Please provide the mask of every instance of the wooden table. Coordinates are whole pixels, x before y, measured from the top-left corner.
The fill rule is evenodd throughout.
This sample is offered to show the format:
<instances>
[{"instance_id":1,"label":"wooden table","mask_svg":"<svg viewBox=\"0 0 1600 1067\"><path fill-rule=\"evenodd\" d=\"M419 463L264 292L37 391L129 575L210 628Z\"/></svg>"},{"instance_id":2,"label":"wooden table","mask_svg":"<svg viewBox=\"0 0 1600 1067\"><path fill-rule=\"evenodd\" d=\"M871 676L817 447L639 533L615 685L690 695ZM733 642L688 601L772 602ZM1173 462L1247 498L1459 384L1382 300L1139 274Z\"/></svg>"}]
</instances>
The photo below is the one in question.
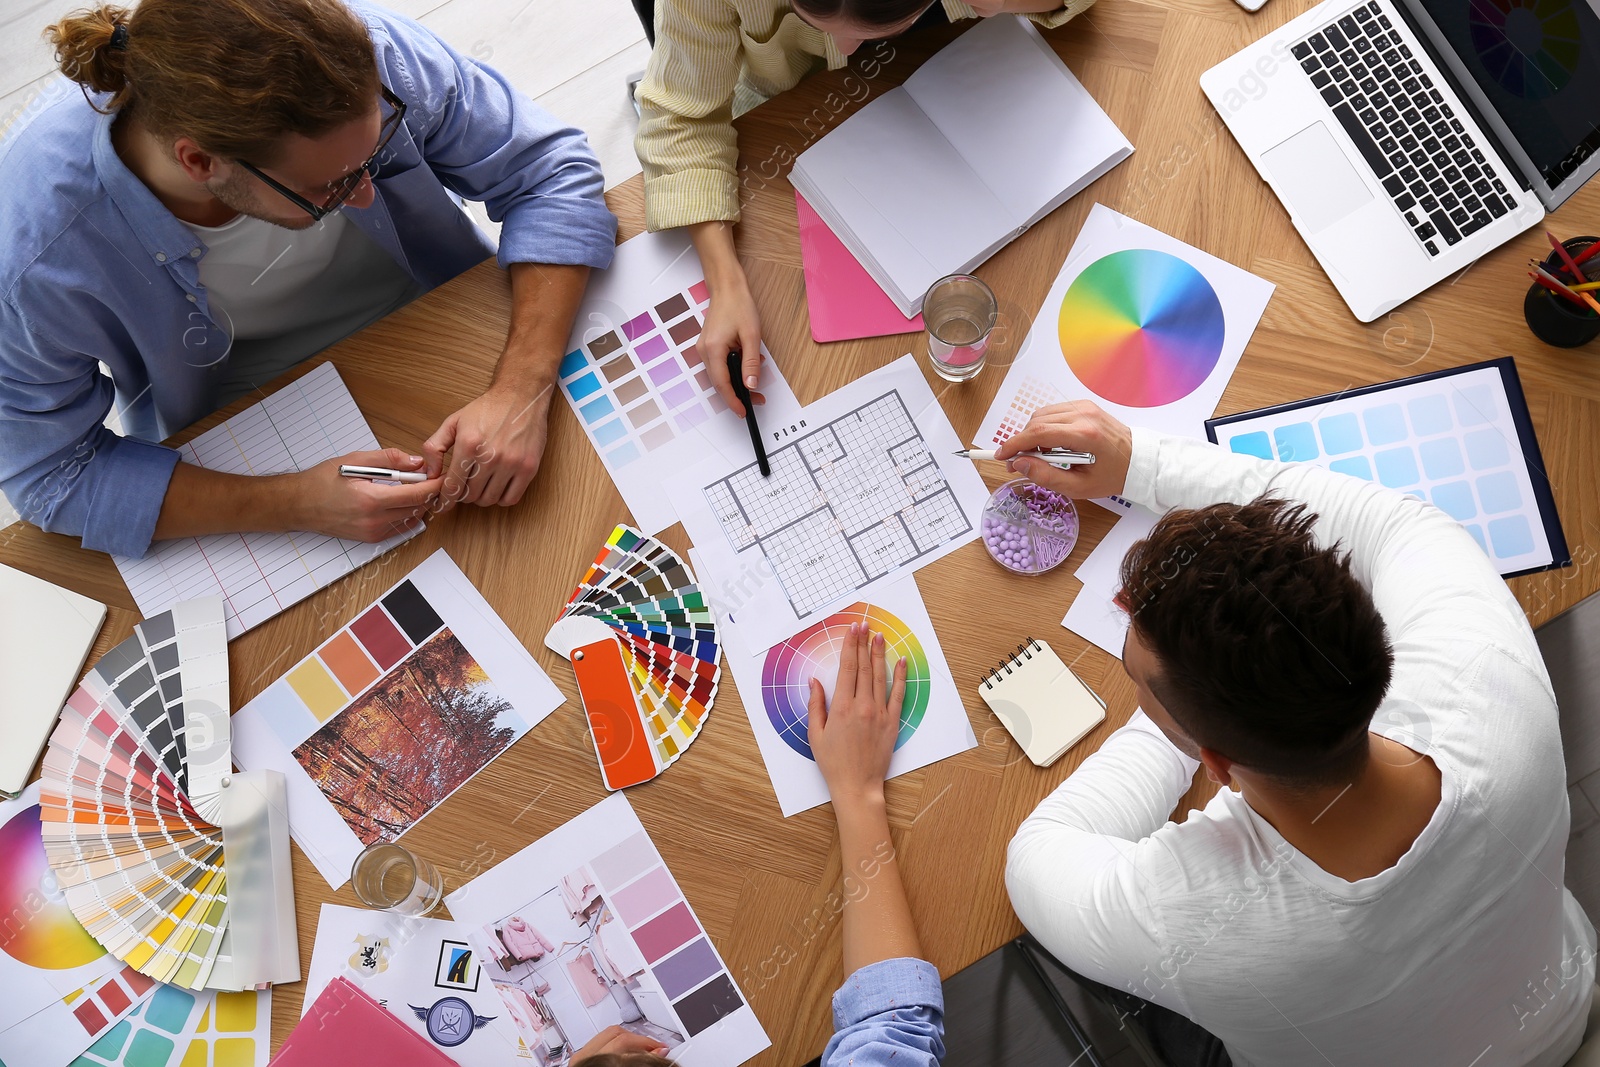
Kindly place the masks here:
<instances>
[{"instance_id":1,"label":"wooden table","mask_svg":"<svg viewBox=\"0 0 1600 1067\"><path fill-rule=\"evenodd\" d=\"M1100 201L1273 281L1279 287L1218 409L1224 413L1511 353L1517 360L1576 564L1510 583L1535 625L1600 587L1600 350L1563 352L1534 340L1519 315L1526 257L1548 251L1535 229L1375 324L1357 324L1201 93L1196 80L1204 69L1310 6L1311 0L1277 0L1253 17L1225 0L1105 1L1047 38L1134 144L1137 153L978 270L999 295L1002 311L990 369L968 386L931 381L958 433L974 431L1093 202ZM917 578L980 742L978 749L895 780L888 791L902 868L926 954L948 975L1020 932L1001 883L1005 844L1024 815L1135 709L1133 688L1116 661L1058 626L1079 585L1071 573L1110 525L1112 516L1085 505L1085 534L1070 561L1045 578L1020 578L997 568L976 543L920 571ZM541 645L578 572L626 510L567 405L555 403L543 473L518 508L458 509L400 548L232 643L233 706L241 706L428 554L444 546L570 700L409 834L405 843L439 863L454 888L604 797L569 665ZM819 1053L831 1029L828 999L841 978L838 843L828 808L783 820L728 674L712 718L686 760L628 795L770 1034L774 1047L753 1063L793 1067ZM739 121L745 219L738 238L771 348L803 403L922 345L914 336L817 346L809 339L792 191L785 178L793 157L862 103L900 82L957 28L863 48L850 70L819 75ZM509 299L505 275L486 263L329 352L383 444L415 448L448 413L484 389L503 339ZM1049 640L1109 704L1108 722L1048 771L1028 764L974 693L979 675L1029 634ZM22 525L5 532L0 559L112 604L96 655L130 633L138 614L110 559ZM348 887L334 894L297 849L294 869L303 964L309 962L320 902L357 903ZM1581 192L1549 222L1561 236L1596 230L1600 183ZM628 238L642 228L642 184L635 178L608 196ZM300 1015L301 985L274 991L274 1047ZM680 526L663 535L679 551L688 546ZM702 824L693 834L678 831L683 811Z\"/></svg>"}]
</instances>

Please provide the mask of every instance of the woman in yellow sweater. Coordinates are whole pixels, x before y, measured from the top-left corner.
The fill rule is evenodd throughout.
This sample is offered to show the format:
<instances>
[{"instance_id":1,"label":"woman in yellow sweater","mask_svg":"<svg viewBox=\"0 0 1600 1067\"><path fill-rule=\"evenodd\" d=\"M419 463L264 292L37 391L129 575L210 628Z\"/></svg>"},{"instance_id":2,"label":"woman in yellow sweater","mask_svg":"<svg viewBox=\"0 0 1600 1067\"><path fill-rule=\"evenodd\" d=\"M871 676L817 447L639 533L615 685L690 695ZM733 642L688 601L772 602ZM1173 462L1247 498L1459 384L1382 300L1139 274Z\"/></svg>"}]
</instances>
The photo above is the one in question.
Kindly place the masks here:
<instances>
[{"instance_id":1,"label":"woman in yellow sweater","mask_svg":"<svg viewBox=\"0 0 1600 1067\"><path fill-rule=\"evenodd\" d=\"M734 116L791 87L815 68L839 69L862 43L903 34L936 6L950 20L1023 12L1044 27L1058 26L1089 7L1091 0L780 0L656 0L656 46L636 96L642 113L636 148L644 169L647 225L651 231L688 227L706 272L711 301L700 343L706 364L728 404L742 417L743 411L727 376L727 352L738 349L743 355L742 372L750 389L759 388L761 324L733 243L732 227L740 215Z\"/></svg>"}]
</instances>

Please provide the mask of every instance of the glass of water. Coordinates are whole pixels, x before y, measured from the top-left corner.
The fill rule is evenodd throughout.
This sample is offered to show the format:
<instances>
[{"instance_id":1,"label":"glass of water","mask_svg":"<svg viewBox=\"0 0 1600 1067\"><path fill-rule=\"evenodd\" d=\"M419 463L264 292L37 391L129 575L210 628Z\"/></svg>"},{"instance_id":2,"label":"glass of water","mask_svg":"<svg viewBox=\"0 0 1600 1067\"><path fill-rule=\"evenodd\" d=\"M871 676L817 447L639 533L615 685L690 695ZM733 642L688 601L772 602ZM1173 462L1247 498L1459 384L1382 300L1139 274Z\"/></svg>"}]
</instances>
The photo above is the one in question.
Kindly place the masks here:
<instances>
[{"instance_id":1,"label":"glass of water","mask_svg":"<svg viewBox=\"0 0 1600 1067\"><path fill-rule=\"evenodd\" d=\"M439 872L431 863L398 844L381 842L367 846L357 858L352 868L352 884L357 897L369 907L411 916L426 916L438 907L443 895L443 884Z\"/></svg>"},{"instance_id":2,"label":"glass of water","mask_svg":"<svg viewBox=\"0 0 1600 1067\"><path fill-rule=\"evenodd\" d=\"M970 380L982 370L989 341L998 313L996 298L988 286L975 276L957 274L941 278L930 287L923 304L922 313L928 336L929 355L934 371L945 380L959 382Z\"/></svg>"}]
</instances>

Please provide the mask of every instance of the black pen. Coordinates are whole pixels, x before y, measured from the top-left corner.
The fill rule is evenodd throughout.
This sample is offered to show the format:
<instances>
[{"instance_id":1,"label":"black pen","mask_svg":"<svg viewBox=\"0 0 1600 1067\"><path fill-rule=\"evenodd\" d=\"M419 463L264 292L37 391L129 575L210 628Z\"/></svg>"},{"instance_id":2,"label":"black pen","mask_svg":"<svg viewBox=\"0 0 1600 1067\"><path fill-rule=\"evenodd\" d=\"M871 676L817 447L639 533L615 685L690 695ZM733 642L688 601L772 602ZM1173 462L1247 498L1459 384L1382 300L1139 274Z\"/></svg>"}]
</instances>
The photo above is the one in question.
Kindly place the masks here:
<instances>
[{"instance_id":1,"label":"black pen","mask_svg":"<svg viewBox=\"0 0 1600 1067\"><path fill-rule=\"evenodd\" d=\"M728 369L732 385L736 396L745 407L745 417L756 456L760 472L763 477L769 477L771 472L768 457L765 450L761 432L758 426L750 393L741 376L742 353L737 350L729 350L727 357Z\"/></svg>"}]
</instances>

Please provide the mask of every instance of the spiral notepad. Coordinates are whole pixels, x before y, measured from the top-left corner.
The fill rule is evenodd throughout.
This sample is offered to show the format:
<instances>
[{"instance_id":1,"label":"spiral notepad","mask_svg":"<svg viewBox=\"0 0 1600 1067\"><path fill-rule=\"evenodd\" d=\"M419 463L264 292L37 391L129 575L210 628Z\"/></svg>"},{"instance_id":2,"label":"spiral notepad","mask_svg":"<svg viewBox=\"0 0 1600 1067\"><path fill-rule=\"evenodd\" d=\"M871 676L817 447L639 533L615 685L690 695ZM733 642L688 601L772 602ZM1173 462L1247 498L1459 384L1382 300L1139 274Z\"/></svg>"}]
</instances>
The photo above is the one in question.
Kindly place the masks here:
<instances>
[{"instance_id":1,"label":"spiral notepad","mask_svg":"<svg viewBox=\"0 0 1600 1067\"><path fill-rule=\"evenodd\" d=\"M1054 762L1105 718L1105 703L1063 663L1051 647L1030 637L984 678L978 692L1034 764L1043 767Z\"/></svg>"}]
</instances>

